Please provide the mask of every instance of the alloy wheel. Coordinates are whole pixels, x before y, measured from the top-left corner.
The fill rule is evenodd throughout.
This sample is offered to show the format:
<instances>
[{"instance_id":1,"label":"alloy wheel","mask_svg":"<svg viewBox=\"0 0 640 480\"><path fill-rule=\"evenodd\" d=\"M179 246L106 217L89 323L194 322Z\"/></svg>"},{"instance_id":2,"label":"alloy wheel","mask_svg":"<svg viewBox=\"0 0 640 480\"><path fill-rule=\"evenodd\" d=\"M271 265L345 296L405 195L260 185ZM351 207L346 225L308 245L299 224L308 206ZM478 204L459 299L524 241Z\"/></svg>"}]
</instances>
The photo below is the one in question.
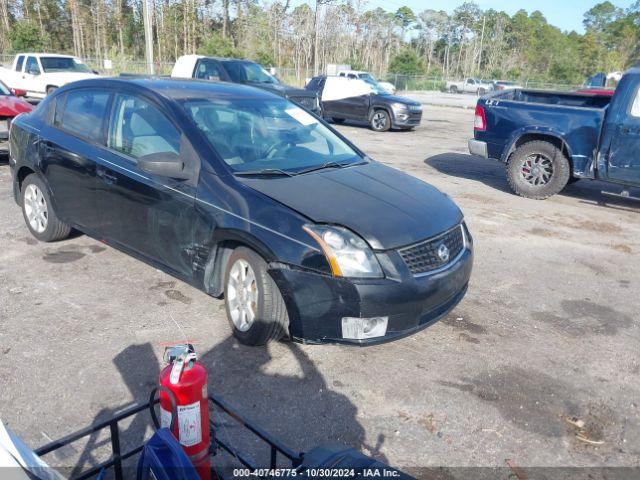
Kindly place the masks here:
<instances>
[{"instance_id":1,"label":"alloy wheel","mask_svg":"<svg viewBox=\"0 0 640 480\"><path fill-rule=\"evenodd\" d=\"M381 130L385 128L387 121L387 116L385 113L381 112L376 112L373 117L373 123L374 129L379 130Z\"/></svg>"},{"instance_id":2,"label":"alloy wheel","mask_svg":"<svg viewBox=\"0 0 640 480\"><path fill-rule=\"evenodd\" d=\"M25 188L24 199L24 208L26 216L32 229L38 233L42 233L46 230L48 222L48 209L46 201L42 192L35 184L30 184Z\"/></svg>"},{"instance_id":3,"label":"alloy wheel","mask_svg":"<svg viewBox=\"0 0 640 480\"><path fill-rule=\"evenodd\" d=\"M521 167L521 175L526 182L536 187L546 185L551 179L553 175L553 163L551 159L541 154L533 154L525 158Z\"/></svg>"},{"instance_id":4,"label":"alloy wheel","mask_svg":"<svg viewBox=\"0 0 640 480\"><path fill-rule=\"evenodd\" d=\"M233 265L230 270L227 288L227 297L228 307L232 322L237 329L242 332L246 332L252 325L256 318L258 299L259 295L255 273L249 263L243 259L238 259Z\"/></svg>"}]
</instances>

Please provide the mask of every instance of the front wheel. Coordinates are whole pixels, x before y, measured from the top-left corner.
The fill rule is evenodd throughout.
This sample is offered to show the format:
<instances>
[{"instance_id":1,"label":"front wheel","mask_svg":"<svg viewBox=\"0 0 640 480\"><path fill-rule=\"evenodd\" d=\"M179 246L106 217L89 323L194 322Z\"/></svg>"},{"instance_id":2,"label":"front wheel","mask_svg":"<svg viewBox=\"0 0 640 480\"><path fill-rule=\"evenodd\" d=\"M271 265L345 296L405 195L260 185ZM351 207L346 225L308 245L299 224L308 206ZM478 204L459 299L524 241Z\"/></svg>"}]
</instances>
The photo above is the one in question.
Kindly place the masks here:
<instances>
[{"instance_id":1,"label":"front wheel","mask_svg":"<svg viewBox=\"0 0 640 480\"><path fill-rule=\"evenodd\" d=\"M267 271L267 264L256 252L244 247L238 247L231 255L228 261L225 276L225 305L227 317L230 323L235 337L243 344L254 346L263 345L271 341L277 340L283 337L288 327L288 315L281 292Z\"/></svg>"},{"instance_id":2,"label":"front wheel","mask_svg":"<svg viewBox=\"0 0 640 480\"><path fill-rule=\"evenodd\" d=\"M43 242L51 242L64 239L70 234L71 228L69 225L59 220L54 209L47 189L43 181L35 174L31 174L25 178L21 186L22 202L22 212L27 226L34 237Z\"/></svg>"},{"instance_id":3,"label":"front wheel","mask_svg":"<svg viewBox=\"0 0 640 480\"><path fill-rule=\"evenodd\" d=\"M48 86L46 89L46 94L49 95L53 93L59 87L55 86Z\"/></svg>"},{"instance_id":4,"label":"front wheel","mask_svg":"<svg viewBox=\"0 0 640 480\"><path fill-rule=\"evenodd\" d=\"M570 165L568 160L561 150L551 143L544 141L530 141L517 148L510 158L507 168L509 183L514 192L523 197L535 199L545 199L560 192L568 183L570 176Z\"/></svg>"},{"instance_id":5,"label":"front wheel","mask_svg":"<svg viewBox=\"0 0 640 480\"><path fill-rule=\"evenodd\" d=\"M391 126L391 120L389 115L386 110L379 109L374 112L371 118L370 125L372 130L379 132L384 132L389 130Z\"/></svg>"},{"instance_id":6,"label":"front wheel","mask_svg":"<svg viewBox=\"0 0 640 480\"><path fill-rule=\"evenodd\" d=\"M454 85L453 84L450 88L450 93L455 94L459 93L458 92L458 88Z\"/></svg>"}]
</instances>

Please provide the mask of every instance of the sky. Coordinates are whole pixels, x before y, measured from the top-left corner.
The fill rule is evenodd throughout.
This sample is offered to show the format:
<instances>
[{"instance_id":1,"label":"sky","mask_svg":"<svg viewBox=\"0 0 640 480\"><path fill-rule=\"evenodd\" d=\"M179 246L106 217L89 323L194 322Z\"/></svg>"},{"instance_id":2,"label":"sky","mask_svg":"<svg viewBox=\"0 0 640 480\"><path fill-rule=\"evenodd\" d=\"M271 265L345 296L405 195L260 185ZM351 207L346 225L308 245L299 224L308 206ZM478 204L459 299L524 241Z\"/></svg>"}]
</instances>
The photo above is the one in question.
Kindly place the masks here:
<instances>
[{"instance_id":1,"label":"sky","mask_svg":"<svg viewBox=\"0 0 640 480\"><path fill-rule=\"evenodd\" d=\"M524 9L528 11L540 10L549 23L567 31L574 30L579 33L584 33L582 22L584 13L592 7L604 0L515 0L508 1L503 0L474 0L484 10L491 8L504 11L511 15L520 9ZM401 6L405 5L409 7L416 13L429 9L444 10L450 13L458 6L463 3L463 0L367 0L368 6L372 8L381 7L390 11L394 11ZM634 0L609 0L616 6L626 8L632 4ZM311 1L307 3L315 3Z\"/></svg>"}]
</instances>

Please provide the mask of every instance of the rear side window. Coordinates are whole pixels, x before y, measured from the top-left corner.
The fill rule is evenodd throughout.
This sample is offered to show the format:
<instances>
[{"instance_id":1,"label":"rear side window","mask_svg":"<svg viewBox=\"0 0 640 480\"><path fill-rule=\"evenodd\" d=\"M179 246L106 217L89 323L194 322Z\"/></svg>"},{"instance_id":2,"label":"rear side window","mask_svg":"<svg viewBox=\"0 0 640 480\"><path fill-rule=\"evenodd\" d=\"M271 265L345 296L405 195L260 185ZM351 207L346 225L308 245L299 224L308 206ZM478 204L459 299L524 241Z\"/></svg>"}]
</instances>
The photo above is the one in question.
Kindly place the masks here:
<instances>
[{"instance_id":1,"label":"rear side window","mask_svg":"<svg viewBox=\"0 0 640 480\"><path fill-rule=\"evenodd\" d=\"M24 61L24 56L20 55L22 56L18 56L16 64L15 71L21 72Z\"/></svg>"},{"instance_id":2,"label":"rear side window","mask_svg":"<svg viewBox=\"0 0 640 480\"><path fill-rule=\"evenodd\" d=\"M209 60L204 59L199 61L197 67L196 66L195 78L199 79L216 80L221 80L220 66L215 61Z\"/></svg>"},{"instance_id":3,"label":"rear side window","mask_svg":"<svg viewBox=\"0 0 640 480\"><path fill-rule=\"evenodd\" d=\"M174 153L179 155L181 134L169 119L158 109L146 100L130 95L119 95L115 102L109 132L109 147L136 159L154 153Z\"/></svg>"},{"instance_id":4,"label":"rear side window","mask_svg":"<svg viewBox=\"0 0 640 480\"><path fill-rule=\"evenodd\" d=\"M637 118L640 118L640 88L636 93L635 99L633 103L630 111L630 115Z\"/></svg>"},{"instance_id":5,"label":"rear side window","mask_svg":"<svg viewBox=\"0 0 640 480\"><path fill-rule=\"evenodd\" d=\"M64 102L64 109L56 108L54 120L54 124L67 131L76 135L96 142L103 143L103 127L107 112L107 107L109 99L109 93L103 91L83 90L69 92L66 96L66 102ZM58 98L57 105L62 105Z\"/></svg>"}]
</instances>

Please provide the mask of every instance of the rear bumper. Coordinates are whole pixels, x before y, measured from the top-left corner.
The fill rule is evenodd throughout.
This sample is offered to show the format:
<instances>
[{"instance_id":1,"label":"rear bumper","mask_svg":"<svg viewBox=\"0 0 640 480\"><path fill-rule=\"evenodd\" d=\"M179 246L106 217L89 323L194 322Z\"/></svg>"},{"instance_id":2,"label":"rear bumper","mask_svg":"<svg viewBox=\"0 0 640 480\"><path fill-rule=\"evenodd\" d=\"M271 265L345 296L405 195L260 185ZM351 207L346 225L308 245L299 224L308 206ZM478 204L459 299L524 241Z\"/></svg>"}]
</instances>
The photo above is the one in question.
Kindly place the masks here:
<instances>
[{"instance_id":1,"label":"rear bumper","mask_svg":"<svg viewBox=\"0 0 640 480\"><path fill-rule=\"evenodd\" d=\"M484 158L488 158L488 150L486 142L474 139L468 139L468 148L471 155L480 156Z\"/></svg>"},{"instance_id":2,"label":"rear bumper","mask_svg":"<svg viewBox=\"0 0 640 480\"><path fill-rule=\"evenodd\" d=\"M470 238L469 243L460 255L445 268L429 275L413 276L406 271L401 278L391 279L354 280L329 276L297 269L280 267L270 269L271 274L281 290L288 310L290 323L290 334L293 339L305 343L336 343L360 345L370 345L388 342L414 333L433 324L457 305L466 293L473 263L473 248ZM389 317L386 335L363 340L345 339L342 335L342 317ZM403 261L391 258L392 262Z\"/></svg>"}]
</instances>

